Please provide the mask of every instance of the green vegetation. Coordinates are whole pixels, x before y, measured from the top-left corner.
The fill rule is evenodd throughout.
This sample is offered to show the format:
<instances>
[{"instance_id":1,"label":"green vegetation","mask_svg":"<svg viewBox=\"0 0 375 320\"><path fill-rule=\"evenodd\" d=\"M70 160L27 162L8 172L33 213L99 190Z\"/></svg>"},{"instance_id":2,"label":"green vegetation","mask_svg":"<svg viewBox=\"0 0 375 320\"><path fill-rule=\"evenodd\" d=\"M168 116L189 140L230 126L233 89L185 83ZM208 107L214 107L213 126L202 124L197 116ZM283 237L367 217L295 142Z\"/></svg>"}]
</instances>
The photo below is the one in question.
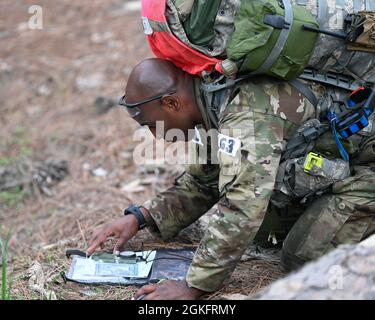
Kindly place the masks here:
<instances>
[{"instance_id":1,"label":"green vegetation","mask_svg":"<svg viewBox=\"0 0 375 320\"><path fill-rule=\"evenodd\" d=\"M3 166L9 165L11 163L15 161L15 159L11 157L0 157L0 167Z\"/></svg>"},{"instance_id":2,"label":"green vegetation","mask_svg":"<svg viewBox=\"0 0 375 320\"><path fill-rule=\"evenodd\" d=\"M30 140L28 136L28 133L25 128L21 126L17 126L12 132L12 136L4 141L4 145L0 145L0 150L4 151L8 155L0 155L0 167L4 167L16 162L20 160L28 157L32 154L32 150L30 148ZM17 187L12 189L0 192L0 203L5 205L9 207L13 207L22 200L25 194L21 187Z\"/></svg>"},{"instance_id":3,"label":"green vegetation","mask_svg":"<svg viewBox=\"0 0 375 320\"><path fill-rule=\"evenodd\" d=\"M5 140L3 145L0 146L2 150L6 150L11 151L12 155L4 156L0 156L0 167L8 165L20 159L28 157L32 154L32 150L30 148L30 140L26 131L24 127L19 126L14 129L11 138Z\"/></svg>"},{"instance_id":4,"label":"green vegetation","mask_svg":"<svg viewBox=\"0 0 375 320\"><path fill-rule=\"evenodd\" d=\"M24 195L24 194L23 190L19 187L17 187L13 189L8 191L4 191L0 192L0 202L4 203L6 206L10 207L14 206L20 201L21 201Z\"/></svg>"},{"instance_id":5,"label":"green vegetation","mask_svg":"<svg viewBox=\"0 0 375 320\"><path fill-rule=\"evenodd\" d=\"M10 232L9 232L7 237L4 242L0 237L0 243L2 267L1 290L1 300L10 300L11 298L11 280L7 285L7 254L8 246L10 238Z\"/></svg>"},{"instance_id":6,"label":"green vegetation","mask_svg":"<svg viewBox=\"0 0 375 320\"><path fill-rule=\"evenodd\" d=\"M30 156L32 152L30 148L29 149L30 142L29 137L28 139L27 133L24 127L20 126L19 126L15 128L12 141L11 140L11 144L18 146L19 152L19 157L21 158Z\"/></svg>"}]
</instances>

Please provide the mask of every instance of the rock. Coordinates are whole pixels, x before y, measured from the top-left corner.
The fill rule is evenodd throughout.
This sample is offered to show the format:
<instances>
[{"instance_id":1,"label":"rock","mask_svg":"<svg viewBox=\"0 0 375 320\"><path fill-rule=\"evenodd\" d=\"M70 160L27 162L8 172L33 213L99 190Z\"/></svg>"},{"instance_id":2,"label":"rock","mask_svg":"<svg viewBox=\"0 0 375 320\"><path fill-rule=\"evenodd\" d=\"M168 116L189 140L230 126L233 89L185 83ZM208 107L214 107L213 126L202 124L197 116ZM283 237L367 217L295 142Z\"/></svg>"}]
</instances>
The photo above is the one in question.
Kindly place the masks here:
<instances>
[{"instance_id":1,"label":"rock","mask_svg":"<svg viewBox=\"0 0 375 320\"><path fill-rule=\"evenodd\" d=\"M146 185L144 186L150 185L154 185L158 183L158 178L154 176L150 176L140 180L140 185Z\"/></svg>"},{"instance_id":2,"label":"rock","mask_svg":"<svg viewBox=\"0 0 375 320\"><path fill-rule=\"evenodd\" d=\"M124 4L123 9L127 12L141 11L141 1L129 1L125 3Z\"/></svg>"},{"instance_id":3,"label":"rock","mask_svg":"<svg viewBox=\"0 0 375 320\"><path fill-rule=\"evenodd\" d=\"M37 93L42 96L46 96L46 97L51 95L51 90L46 84L42 84L44 85L39 86L37 90Z\"/></svg>"},{"instance_id":4,"label":"rock","mask_svg":"<svg viewBox=\"0 0 375 320\"><path fill-rule=\"evenodd\" d=\"M279 263L280 262L281 250L278 248L263 248L258 246L254 244L253 244L248 247L245 252L241 258L241 261L258 260L262 260L275 263Z\"/></svg>"},{"instance_id":5,"label":"rock","mask_svg":"<svg viewBox=\"0 0 375 320\"><path fill-rule=\"evenodd\" d=\"M94 104L95 108L95 112L97 115L101 115L106 113L111 109L116 106L117 106L117 101L114 101L116 100L101 96L96 98Z\"/></svg>"},{"instance_id":6,"label":"rock","mask_svg":"<svg viewBox=\"0 0 375 320\"><path fill-rule=\"evenodd\" d=\"M73 237L75 238L63 239L55 243L42 246L40 249L40 250L45 251L52 250L61 247L63 247L72 243L74 243L78 241L78 238L77 238ZM36 249L35 247L34 249Z\"/></svg>"},{"instance_id":7,"label":"rock","mask_svg":"<svg viewBox=\"0 0 375 320\"><path fill-rule=\"evenodd\" d=\"M42 267L39 262L35 261L32 266L28 269L27 274L28 278L29 276L29 281L28 285L29 289L30 289L37 292L41 294L44 299L53 300L57 300L57 298L55 292L51 290L47 290L44 288L46 280L45 279L44 273Z\"/></svg>"},{"instance_id":8,"label":"rock","mask_svg":"<svg viewBox=\"0 0 375 320\"><path fill-rule=\"evenodd\" d=\"M13 67L7 63L2 61L0 61L0 71L3 72L11 72L13 71Z\"/></svg>"},{"instance_id":9,"label":"rock","mask_svg":"<svg viewBox=\"0 0 375 320\"><path fill-rule=\"evenodd\" d=\"M40 114L42 111L42 107L39 105L31 105L26 107L26 112L28 116L34 116Z\"/></svg>"},{"instance_id":10,"label":"rock","mask_svg":"<svg viewBox=\"0 0 375 320\"><path fill-rule=\"evenodd\" d=\"M100 167L98 168L97 168L92 171L93 175L97 176L98 177L106 177L108 174L108 172L104 169Z\"/></svg>"},{"instance_id":11,"label":"rock","mask_svg":"<svg viewBox=\"0 0 375 320\"><path fill-rule=\"evenodd\" d=\"M90 164L85 162L85 163L82 164L82 169L86 170L86 171L91 169L91 168Z\"/></svg>"},{"instance_id":12,"label":"rock","mask_svg":"<svg viewBox=\"0 0 375 320\"><path fill-rule=\"evenodd\" d=\"M353 300L375 300L375 234L364 241L355 245L343 245L317 260L306 265L301 269L291 274L285 278L277 281L252 298L263 300L276 299L299 300Z\"/></svg>"},{"instance_id":13,"label":"rock","mask_svg":"<svg viewBox=\"0 0 375 320\"><path fill-rule=\"evenodd\" d=\"M132 13L137 11L140 12L141 10L141 1L139 0L129 0L131 1L124 0L123 3L115 4L117 5L112 6L110 10L110 14L112 17L116 17L126 15L132 14Z\"/></svg>"},{"instance_id":14,"label":"rock","mask_svg":"<svg viewBox=\"0 0 375 320\"><path fill-rule=\"evenodd\" d=\"M86 290L80 290L79 293L84 296L91 297L93 297L97 295L98 294L94 291L92 290L88 290L88 289Z\"/></svg>"},{"instance_id":15,"label":"rock","mask_svg":"<svg viewBox=\"0 0 375 320\"><path fill-rule=\"evenodd\" d=\"M68 165L67 161L63 160L50 159L42 162L33 162L29 160L17 161L6 166L0 168L0 191L5 191L17 188L24 190L36 187L43 193L47 195L51 195L51 188L64 179L68 174Z\"/></svg>"},{"instance_id":16,"label":"rock","mask_svg":"<svg viewBox=\"0 0 375 320\"><path fill-rule=\"evenodd\" d=\"M120 157L124 160L126 164L129 164L133 163L133 149L129 150L126 150L120 153Z\"/></svg>"},{"instance_id":17,"label":"rock","mask_svg":"<svg viewBox=\"0 0 375 320\"><path fill-rule=\"evenodd\" d=\"M133 181L122 186L121 190L128 193L133 193L144 192L146 188L141 185L141 179L137 179Z\"/></svg>"},{"instance_id":18,"label":"rock","mask_svg":"<svg viewBox=\"0 0 375 320\"><path fill-rule=\"evenodd\" d=\"M164 164L144 164L137 167L137 169L138 173L142 175L150 174L154 174L159 175L165 173L166 169L166 165Z\"/></svg>"},{"instance_id":19,"label":"rock","mask_svg":"<svg viewBox=\"0 0 375 320\"><path fill-rule=\"evenodd\" d=\"M27 22L23 22L21 23L17 26L17 30L20 32L25 31L29 29L29 24Z\"/></svg>"},{"instance_id":20,"label":"rock","mask_svg":"<svg viewBox=\"0 0 375 320\"><path fill-rule=\"evenodd\" d=\"M125 76L129 76L132 70L132 68L130 67L124 67L122 71Z\"/></svg>"},{"instance_id":21,"label":"rock","mask_svg":"<svg viewBox=\"0 0 375 320\"><path fill-rule=\"evenodd\" d=\"M248 300L248 296L241 294L235 293L237 294L233 294L223 295L222 294L221 299L226 300Z\"/></svg>"},{"instance_id":22,"label":"rock","mask_svg":"<svg viewBox=\"0 0 375 320\"><path fill-rule=\"evenodd\" d=\"M91 36L91 41L94 43L102 43L107 41L113 38L113 36L114 36L112 32L106 31L108 32L100 33L93 33Z\"/></svg>"},{"instance_id":23,"label":"rock","mask_svg":"<svg viewBox=\"0 0 375 320\"><path fill-rule=\"evenodd\" d=\"M61 181L67 176L68 172L68 165L67 161L63 160L58 160L50 159L36 166L35 172L33 175L33 184L36 184L42 192L47 195L52 195L50 188L54 186Z\"/></svg>"},{"instance_id":24,"label":"rock","mask_svg":"<svg viewBox=\"0 0 375 320\"><path fill-rule=\"evenodd\" d=\"M103 74L99 73L89 75L76 78L76 85L79 90L93 89L98 87L102 86L104 82L104 78Z\"/></svg>"}]
</instances>

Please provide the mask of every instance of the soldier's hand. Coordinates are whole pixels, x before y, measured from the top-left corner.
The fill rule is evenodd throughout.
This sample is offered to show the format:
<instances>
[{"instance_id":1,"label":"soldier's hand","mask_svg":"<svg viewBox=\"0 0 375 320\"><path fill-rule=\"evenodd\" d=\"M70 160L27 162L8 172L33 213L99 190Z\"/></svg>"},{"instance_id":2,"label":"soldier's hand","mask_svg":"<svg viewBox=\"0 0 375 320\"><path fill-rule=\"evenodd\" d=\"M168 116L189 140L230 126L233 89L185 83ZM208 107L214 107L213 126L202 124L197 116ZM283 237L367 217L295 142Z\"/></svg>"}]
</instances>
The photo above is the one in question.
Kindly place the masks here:
<instances>
[{"instance_id":1,"label":"soldier's hand","mask_svg":"<svg viewBox=\"0 0 375 320\"><path fill-rule=\"evenodd\" d=\"M127 241L131 239L138 231L138 221L134 215L128 215L107 224L95 231L89 242L89 247L86 252L88 256L91 256L99 246L103 247L104 243L109 237L114 236L118 238L117 242L114 249L114 253L120 251Z\"/></svg>"},{"instance_id":2,"label":"soldier's hand","mask_svg":"<svg viewBox=\"0 0 375 320\"><path fill-rule=\"evenodd\" d=\"M193 300L197 299L202 296L205 292L195 288L189 287L185 281L180 281L168 280L170 281L165 281L160 284L145 285L137 291L133 298L135 300L139 299L146 300Z\"/></svg>"}]
</instances>

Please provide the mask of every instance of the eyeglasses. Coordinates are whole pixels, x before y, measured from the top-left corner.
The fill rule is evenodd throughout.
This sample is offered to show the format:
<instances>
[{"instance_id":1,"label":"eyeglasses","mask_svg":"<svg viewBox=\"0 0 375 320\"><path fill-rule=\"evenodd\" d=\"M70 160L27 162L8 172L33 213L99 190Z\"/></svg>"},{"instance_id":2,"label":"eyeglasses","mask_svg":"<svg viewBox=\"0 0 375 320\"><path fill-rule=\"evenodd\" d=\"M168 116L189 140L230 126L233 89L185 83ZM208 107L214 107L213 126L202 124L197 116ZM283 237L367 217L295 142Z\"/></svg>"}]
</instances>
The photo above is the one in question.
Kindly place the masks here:
<instances>
[{"instance_id":1,"label":"eyeglasses","mask_svg":"<svg viewBox=\"0 0 375 320\"><path fill-rule=\"evenodd\" d=\"M141 112L139 108L140 105L146 104L150 102L164 98L166 96L171 95L176 93L176 90L153 97L149 98L143 101L135 103L127 103L126 100L126 95L125 95L120 99L118 104L125 107L129 115L133 118L138 116Z\"/></svg>"}]
</instances>

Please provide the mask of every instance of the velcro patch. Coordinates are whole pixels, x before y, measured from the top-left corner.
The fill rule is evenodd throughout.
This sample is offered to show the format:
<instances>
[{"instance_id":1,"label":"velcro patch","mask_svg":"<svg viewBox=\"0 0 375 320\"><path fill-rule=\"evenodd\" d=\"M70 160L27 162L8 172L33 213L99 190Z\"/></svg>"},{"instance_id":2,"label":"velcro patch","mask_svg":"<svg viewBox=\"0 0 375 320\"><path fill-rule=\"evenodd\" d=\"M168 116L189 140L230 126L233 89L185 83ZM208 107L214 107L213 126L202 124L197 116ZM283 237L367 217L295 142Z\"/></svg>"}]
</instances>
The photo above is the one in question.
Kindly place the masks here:
<instances>
[{"instance_id":1,"label":"velcro patch","mask_svg":"<svg viewBox=\"0 0 375 320\"><path fill-rule=\"evenodd\" d=\"M241 146L241 142L239 139L231 137L222 134L218 134L218 145L219 151L231 156L234 157Z\"/></svg>"}]
</instances>

